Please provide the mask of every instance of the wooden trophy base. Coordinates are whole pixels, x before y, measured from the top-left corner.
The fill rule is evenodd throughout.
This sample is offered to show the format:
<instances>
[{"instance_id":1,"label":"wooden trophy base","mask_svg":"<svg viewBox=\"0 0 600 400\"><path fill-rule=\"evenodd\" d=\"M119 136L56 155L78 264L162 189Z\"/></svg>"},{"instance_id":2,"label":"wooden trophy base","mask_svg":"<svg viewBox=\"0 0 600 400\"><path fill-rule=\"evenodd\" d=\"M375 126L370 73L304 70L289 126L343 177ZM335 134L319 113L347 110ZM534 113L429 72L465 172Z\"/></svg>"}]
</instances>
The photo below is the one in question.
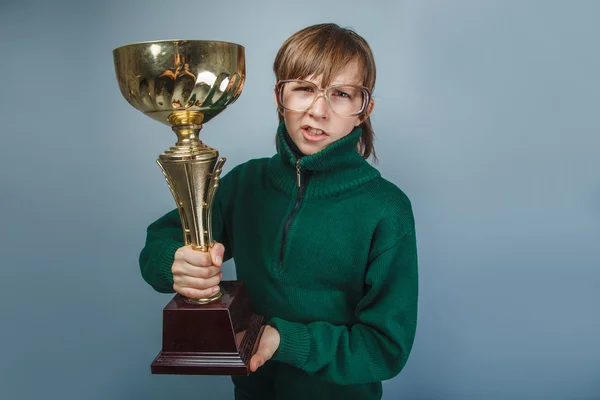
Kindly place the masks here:
<instances>
[{"instance_id":1,"label":"wooden trophy base","mask_svg":"<svg viewBox=\"0 0 600 400\"><path fill-rule=\"evenodd\" d=\"M240 281L222 281L221 286L224 292L221 298L210 303L201 305L188 302L185 297L178 294L167 304L163 311L163 327L162 350L151 364L151 373L156 374L210 375L249 375L249 360L256 350L265 320L264 317L255 315L244 283Z\"/></svg>"}]
</instances>

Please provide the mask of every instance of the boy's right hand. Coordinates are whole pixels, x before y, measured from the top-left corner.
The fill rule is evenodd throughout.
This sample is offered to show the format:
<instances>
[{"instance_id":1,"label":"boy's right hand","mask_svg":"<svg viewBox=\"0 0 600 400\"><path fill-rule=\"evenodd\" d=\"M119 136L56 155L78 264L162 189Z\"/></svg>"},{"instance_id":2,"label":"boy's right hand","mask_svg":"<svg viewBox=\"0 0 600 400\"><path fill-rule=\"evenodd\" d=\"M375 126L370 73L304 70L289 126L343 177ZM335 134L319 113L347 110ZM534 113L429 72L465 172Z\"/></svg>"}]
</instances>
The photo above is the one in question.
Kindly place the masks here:
<instances>
[{"instance_id":1,"label":"boy's right hand","mask_svg":"<svg viewBox=\"0 0 600 400\"><path fill-rule=\"evenodd\" d=\"M223 274L220 271L225 250L223 244L215 242L208 252L204 252L192 249L190 245L181 247L175 252L174 261L172 267L173 280L174 282L173 287L176 292L190 299L196 299L207 298L213 295L219 291L219 283Z\"/></svg>"}]
</instances>

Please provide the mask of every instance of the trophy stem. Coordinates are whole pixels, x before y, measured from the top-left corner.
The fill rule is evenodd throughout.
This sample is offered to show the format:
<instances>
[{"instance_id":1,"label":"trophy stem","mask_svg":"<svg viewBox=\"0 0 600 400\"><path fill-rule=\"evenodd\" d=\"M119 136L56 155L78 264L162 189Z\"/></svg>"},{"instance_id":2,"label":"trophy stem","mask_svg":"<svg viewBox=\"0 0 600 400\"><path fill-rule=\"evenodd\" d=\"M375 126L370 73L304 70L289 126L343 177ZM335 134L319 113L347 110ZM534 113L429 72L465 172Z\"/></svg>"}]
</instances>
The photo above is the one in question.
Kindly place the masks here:
<instances>
[{"instance_id":1,"label":"trophy stem","mask_svg":"<svg viewBox=\"0 0 600 400\"><path fill-rule=\"evenodd\" d=\"M177 126L173 126L172 129L176 134L178 139L176 145L177 146L190 146L194 147L197 146L206 147L199 138L199 133L202 128L202 124L198 125L191 125Z\"/></svg>"},{"instance_id":2,"label":"trophy stem","mask_svg":"<svg viewBox=\"0 0 600 400\"><path fill-rule=\"evenodd\" d=\"M212 207L219 182L225 158L218 159L218 151L203 144L196 136L199 129L186 126L172 127L176 133L183 132L178 143L161 154L157 162L161 169L177 206L179 212L183 230L185 244L190 245L194 250L208 252L214 243L212 237ZM209 298L199 299L187 299L188 302L198 304L207 304L220 298L223 294L222 286L219 291Z\"/></svg>"},{"instance_id":3,"label":"trophy stem","mask_svg":"<svg viewBox=\"0 0 600 400\"><path fill-rule=\"evenodd\" d=\"M176 146L202 146L206 147L199 138L199 133L203 126L202 123L204 119L204 114L199 111L183 110L185 111L176 111L171 114L168 119L172 126L172 130L176 133L178 140Z\"/></svg>"}]
</instances>

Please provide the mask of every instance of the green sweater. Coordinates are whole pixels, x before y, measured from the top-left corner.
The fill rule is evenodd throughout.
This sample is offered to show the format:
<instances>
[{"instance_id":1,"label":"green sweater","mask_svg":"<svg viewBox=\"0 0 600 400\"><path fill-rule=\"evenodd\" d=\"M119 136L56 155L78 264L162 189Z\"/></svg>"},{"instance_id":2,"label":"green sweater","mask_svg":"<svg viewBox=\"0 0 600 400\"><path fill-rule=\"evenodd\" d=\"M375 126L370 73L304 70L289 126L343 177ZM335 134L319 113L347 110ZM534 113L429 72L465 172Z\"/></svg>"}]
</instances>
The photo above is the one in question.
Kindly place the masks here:
<instances>
[{"instance_id":1,"label":"green sweater","mask_svg":"<svg viewBox=\"0 0 600 400\"><path fill-rule=\"evenodd\" d=\"M380 399L382 391L381 381L397 376L407 361L416 331L418 286L416 241L413 215L409 199L355 151L361 132L359 128L316 154L297 159L287 140L285 126L281 123L278 133L278 153L271 158L252 160L236 167L222 179L213 208L213 236L226 247L225 260L234 257L238 280L245 281L257 313L265 316L280 333L281 339L279 348L271 360L249 377L233 377L237 399ZM156 291L173 293L171 267L176 249L184 244L178 212L173 210L148 227L146 244L139 257L143 277Z\"/></svg>"}]
</instances>

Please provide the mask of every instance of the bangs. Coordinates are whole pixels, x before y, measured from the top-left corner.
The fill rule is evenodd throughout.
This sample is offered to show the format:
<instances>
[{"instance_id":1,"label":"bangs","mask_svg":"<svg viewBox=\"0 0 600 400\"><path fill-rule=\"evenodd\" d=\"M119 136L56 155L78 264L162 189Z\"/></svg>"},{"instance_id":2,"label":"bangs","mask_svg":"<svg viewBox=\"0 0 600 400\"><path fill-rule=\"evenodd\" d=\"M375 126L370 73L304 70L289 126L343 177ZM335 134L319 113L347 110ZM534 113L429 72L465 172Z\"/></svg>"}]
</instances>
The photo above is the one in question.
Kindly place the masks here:
<instances>
[{"instance_id":1,"label":"bangs","mask_svg":"<svg viewBox=\"0 0 600 400\"><path fill-rule=\"evenodd\" d=\"M365 42L351 30L329 25L311 27L299 32L290 38L284 43L277 56L274 65L274 70L277 80L294 79L305 79L309 77L321 77L321 87L329 86L345 67L352 62L357 62L358 71L362 71L362 76L356 76L356 82L347 82L353 84L362 85L371 90L374 83L374 73L368 73L374 70L374 63L369 62L370 50Z\"/></svg>"}]
</instances>

